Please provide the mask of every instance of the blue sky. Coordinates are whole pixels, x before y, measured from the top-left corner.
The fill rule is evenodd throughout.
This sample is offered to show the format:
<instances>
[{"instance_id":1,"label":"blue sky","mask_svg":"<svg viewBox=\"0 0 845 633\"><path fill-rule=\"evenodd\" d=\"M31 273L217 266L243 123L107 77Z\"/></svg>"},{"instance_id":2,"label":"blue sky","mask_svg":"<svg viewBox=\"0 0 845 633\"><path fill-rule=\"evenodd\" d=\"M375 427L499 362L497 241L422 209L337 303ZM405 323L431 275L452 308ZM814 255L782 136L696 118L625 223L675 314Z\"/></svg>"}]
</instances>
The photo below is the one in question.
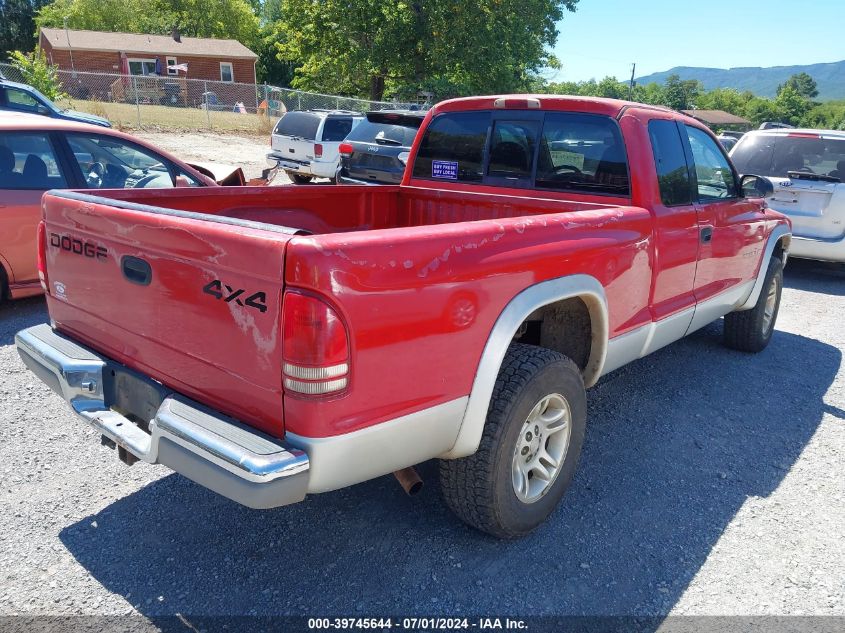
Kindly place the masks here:
<instances>
[{"instance_id":1,"label":"blue sky","mask_svg":"<svg viewBox=\"0 0 845 633\"><path fill-rule=\"evenodd\" d=\"M560 33L554 52L564 66L560 72L550 71L545 75L554 81L600 79L608 75L626 79L630 77L632 61L637 63L636 74L640 76L678 66L703 66L723 68L742 66L775 66L839 61L845 59L845 0L708 0L704 2L653 0L580 0L576 13L567 13L558 26Z\"/></svg>"}]
</instances>

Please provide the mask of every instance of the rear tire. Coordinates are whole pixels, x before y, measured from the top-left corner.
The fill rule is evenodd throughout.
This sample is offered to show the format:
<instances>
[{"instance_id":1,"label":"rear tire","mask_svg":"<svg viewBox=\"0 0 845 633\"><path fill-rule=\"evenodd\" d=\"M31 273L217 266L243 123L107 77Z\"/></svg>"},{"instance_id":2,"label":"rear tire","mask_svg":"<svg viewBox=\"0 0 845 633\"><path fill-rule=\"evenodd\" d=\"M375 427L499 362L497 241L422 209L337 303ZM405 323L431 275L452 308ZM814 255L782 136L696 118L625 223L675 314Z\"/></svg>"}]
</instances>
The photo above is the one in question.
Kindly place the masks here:
<instances>
[{"instance_id":1,"label":"rear tire","mask_svg":"<svg viewBox=\"0 0 845 633\"><path fill-rule=\"evenodd\" d=\"M779 309L783 285L783 263L778 257L772 256L769 262L761 292L755 305L752 309L730 313L724 317L724 341L727 346L736 350L754 353L762 351L768 344L772 337Z\"/></svg>"},{"instance_id":2,"label":"rear tire","mask_svg":"<svg viewBox=\"0 0 845 633\"><path fill-rule=\"evenodd\" d=\"M500 538L511 538L525 535L544 522L555 509L569 486L577 465L584 437L586 414L586 394L580 370L570 359L554 351L524 344L512 344L505 357L495 385L478 450L473 455L455 460L440 460L440 479L443 497L448 507L462 520L474 528Z\"/></svg>"},{"instance_id":3,"label":"rear tire","mask_svg":"<svg viewBox=\"0 0 845 633\"><path fill-rule=\"evenodd\" d=\"M307 184L312 181L312 177L310 176L303 175L290 171L285 172L294 184Z\"/></svg>"}]
</instances>

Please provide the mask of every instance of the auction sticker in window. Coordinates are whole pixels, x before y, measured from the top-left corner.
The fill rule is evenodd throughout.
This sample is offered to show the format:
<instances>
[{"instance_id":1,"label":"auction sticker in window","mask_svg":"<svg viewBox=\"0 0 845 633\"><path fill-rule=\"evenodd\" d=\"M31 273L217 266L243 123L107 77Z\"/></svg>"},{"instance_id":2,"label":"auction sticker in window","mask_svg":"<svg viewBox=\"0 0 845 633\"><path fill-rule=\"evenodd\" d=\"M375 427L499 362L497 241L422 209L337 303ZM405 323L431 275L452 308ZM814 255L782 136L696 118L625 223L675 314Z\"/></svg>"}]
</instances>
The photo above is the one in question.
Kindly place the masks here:
<instances>
[{"instance_id":1,"label":"auction sticker in window","mask_svg":"<svg viewBox=\"0 0 845 633\"><path fill-rule=\"evenodd\" d=\"M431 164L432 173L432 177L436 178L454 180L458 180L458 162L454 161L447 161L433 160Z\"/></svg>"}]
</instances>

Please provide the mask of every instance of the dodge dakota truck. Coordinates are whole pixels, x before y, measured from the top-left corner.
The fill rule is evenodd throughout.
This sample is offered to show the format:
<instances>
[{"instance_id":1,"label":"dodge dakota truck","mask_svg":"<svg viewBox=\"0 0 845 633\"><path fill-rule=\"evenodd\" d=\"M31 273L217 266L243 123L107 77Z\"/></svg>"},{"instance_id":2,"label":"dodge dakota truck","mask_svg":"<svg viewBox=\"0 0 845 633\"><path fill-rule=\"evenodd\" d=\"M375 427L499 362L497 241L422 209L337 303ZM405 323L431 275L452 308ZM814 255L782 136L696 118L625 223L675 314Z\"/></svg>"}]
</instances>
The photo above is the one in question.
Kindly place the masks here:
<instances>
[{"instance_id":1,"label":"dodge dakota truck","mask_svg":"<svg viewBox=\"0 0 845 633\"><path fill-rule=\"evenodd\" d=\"M160 463L218 493L252 508L273 508L439 458L442 496L463 521L494 536L513 537L528 533L551 514L572 480L586 432L586 391L598 378L724 316L724 341L737 350L760 352L772 337L782 289L782 269L790 243L790 223L761 199L772 188L766 179L746 174L741 180L715 137L697 121L667 109L619 101L544 95L450 99L429 111L415 140L402 185L144 190L46 193L38 234L40 270L51 322L21 331L15 341L25 364L65 400L127 462Z\"/></svg>"}]
</instances>

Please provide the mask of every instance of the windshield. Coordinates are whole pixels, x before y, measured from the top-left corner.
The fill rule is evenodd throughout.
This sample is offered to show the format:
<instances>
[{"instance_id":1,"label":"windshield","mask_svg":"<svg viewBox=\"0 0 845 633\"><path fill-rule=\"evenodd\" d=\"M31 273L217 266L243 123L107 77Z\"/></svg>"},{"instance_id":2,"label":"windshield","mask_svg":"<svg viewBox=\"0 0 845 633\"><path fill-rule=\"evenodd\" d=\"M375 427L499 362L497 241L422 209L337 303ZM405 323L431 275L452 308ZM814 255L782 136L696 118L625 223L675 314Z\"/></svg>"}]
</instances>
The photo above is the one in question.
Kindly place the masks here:
<instances>
[{"instance_id":1,"label":"windshield","mask_svg":"<svg viewBox=\"0 0 845 633\"><path fill-rule=\"evenodd\" d=\"M364 120L351 132L347 138L348 141L355 141L409 147L411 146L418 130L418 127L409 127L401 125L378 123Z\"/></svg>"},{"instance_id":2,"label":"windshield","mask_svg":"<svg viewBox=\"0 0 845 633\"><path fill-rule=\"evenodd\" d=\"M824 139L817 136L779 135L758 135L747 135L740 140L731 153L731 157L739 172L743 174L752 174L770 177L788 177L788 172L792 171L833 177L841 179L845 174L845 139Z\"/></svg>"},{"instance_id":3,"label":"windshield","mask_svg":"<svg viewBox=\"0 0 845 633\"><path fill-rule=\"evenodd\" d=\"M315 140L321 117L313 113L295 111L286 113L278 122L273 134L286 136L297 137L308 140Z\"/></svg>"},{"instance_id":4,"label":"windshield","mask_svg":"<svg viewBox=\"0 0 845 633\"><path fill-rule=\"evenodd\" d=\"M102 137L96 138L89 138L74 135L68 139L77 158L86 154L85 158L106 164L115 164L132 169L165 171L166 167L158 157L141 152L123 143Z\"/></svg>"}]
</instances>

